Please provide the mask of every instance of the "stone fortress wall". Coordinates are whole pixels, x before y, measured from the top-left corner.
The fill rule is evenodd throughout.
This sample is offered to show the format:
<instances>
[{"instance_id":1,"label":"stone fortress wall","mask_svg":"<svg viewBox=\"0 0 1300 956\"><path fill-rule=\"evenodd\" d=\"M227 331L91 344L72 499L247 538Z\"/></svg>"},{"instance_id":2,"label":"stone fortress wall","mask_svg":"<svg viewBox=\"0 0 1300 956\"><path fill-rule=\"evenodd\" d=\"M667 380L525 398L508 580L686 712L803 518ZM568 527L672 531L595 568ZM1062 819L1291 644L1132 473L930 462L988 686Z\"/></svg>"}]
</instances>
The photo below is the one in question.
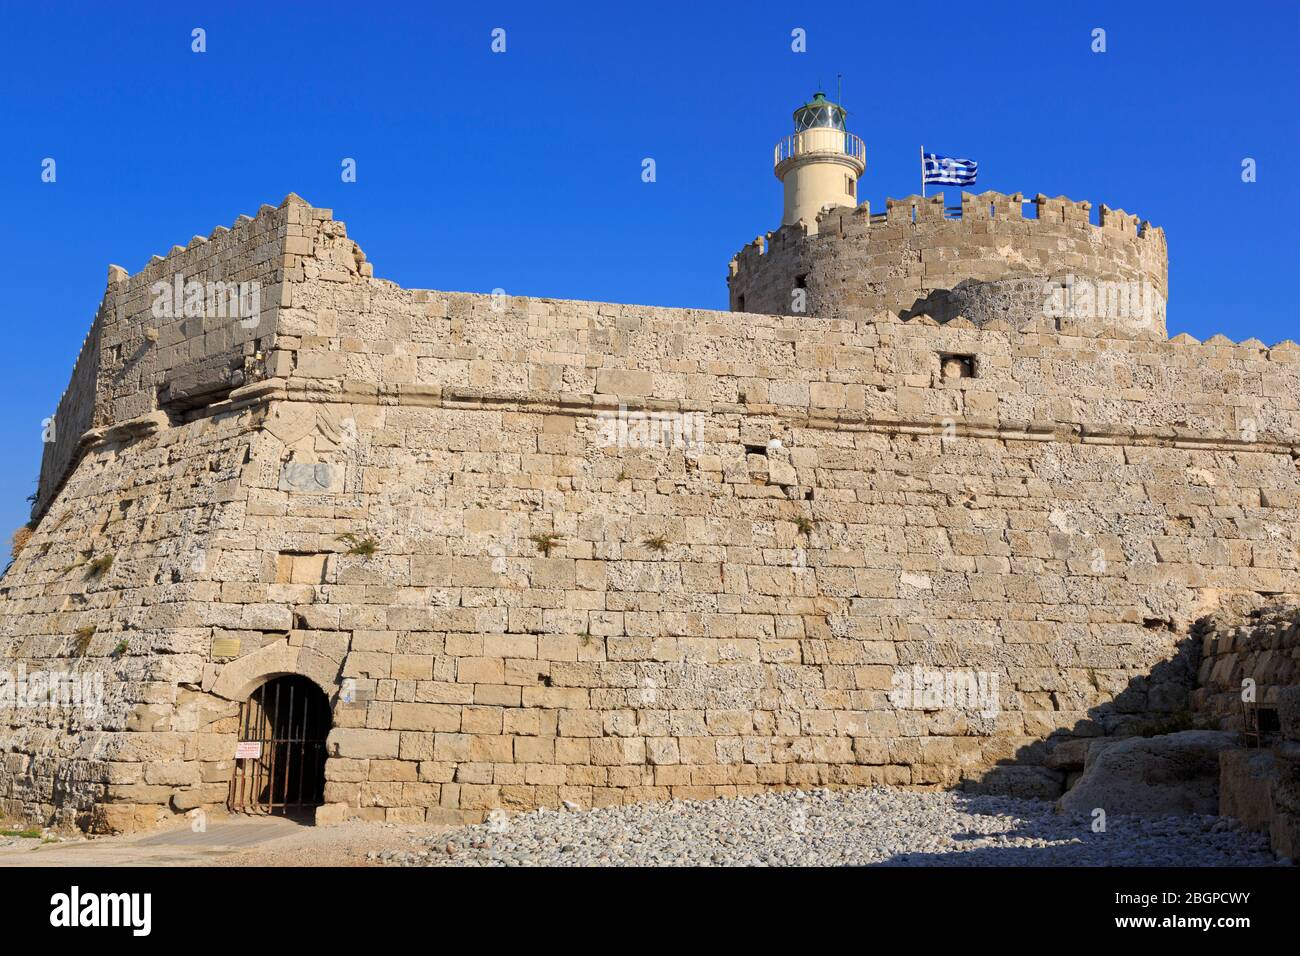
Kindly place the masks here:
<instances>
[{"instance_id":1,"label":"stone fortress wall","mask_svg":"<svg viewBox=\"0 0 1300 956\"><path fill-rule=\"evenodd\" d=\"M83 436L93 429L100 358L100 340L103 314L97 314L84 340L74 365L68 386L57 405L55 412L44 424L42 459L33 511L38 514L46 509L58 489L59 482L75 464Z\"/></svg>"},{"instance_id":2,"label":"stone fortress wall","mask_svg":"<svg viewBox=\"0 0 1300 956\"><path fill-rule=\"evenodd\" d=\"M35 511L43 514L84 444L103 440L103 429L128 423L138 429L152 429L183 417L187 409L212 405L241 384L259 359L260 338L274 328L271 318L282 294L284 276L278 272L287 237L284 223L266 207L256 219L242 215L230 229L219 225L208 237L194 236L186 247L174 246L166 257L155 255L142 271L131 277L119 266L110 266L104 296L73 373L72 380L54 415L56 441L45 445ZM242 283L257 283L257 294L245 296L244 304L259 309L258 315L243 315L227 293ZM201 291L203 302L194 301L195 286Z\"/></svg>"},{"instance_id":3,"label":"stone fortress wall","mask_svg":"<svg viewBox=\"0 0 1300 956\"><path fill-rule=\"evenodd\" d=\"M1164 231L1122 211L1101 205L1093 225L1091 203L1038 195L1032 202L1033 217L1025 217L1023 196L989 192L978 194L962 193L959 207L946 208L944 193L887 200L885 213L872 215L869 204L826 209L815 224L797 223L755 239L731 261L728 278L732 310L837 317L856 311L889 311L901 317L926 314L942 323L960 315L977 325L1006 320L1012 327L1087 336L1165 338L1165 301L1167 297L1167 255ZM1113 283L1100 303L1073 300L1076 307L1056 316L1044 313L1048 281L1064 284L1071 278ZM1142 298L1141 309L1118 300L1131 286Z\"/></svg>"},{"instance_id":4,"label":"stone fortress wall","mask_svg":"<svg viewBox=\"0 0 1300 956\"><path fill-rule=\"evenodd\" d=\"M1265 604L1243 608L1221 608L1219 612L1200 621L1194 633L1200 637L1200 660L1197 687L1191 704L1196 711L1216 718L1224 729L1243 730L1246 724L1242 685L1247 681L1252 683L1253 702L1256 707L1277 711L1283 694L1300 687L1300 607ZM1245 603L1257 605L1258 600Z\"/></svg>"},{"instance_id":5,"label":"stone fortress wall","mask_svg":"<svg viewBox=\"0 0 1300 956\"><path fill-rule=\"evenodd\" d=\"M408 290L377 278L341 222L294 197L230 231L242 251L219 257L212 242L173 254L214 278L258 274L277 287L255 327L166 353L142 330L156 364L98 375L94 430L66 475L47 473L33 536L0 584L0 645L5 663L104 674L109 701L99 718L4 709L0 809L107 829L146 827L172 812L223 804L232 768L237 704L270 675L302 673L321 685L333 703L324 818L463 819L493 809L729 795L762 787L832 785L974 786L1054 796L1065 782L1050 756L1063 740L1112 733L1187 706L1196 670L1185 654L1191 624L1230 596L1300 594L1300 350L1294 344L1074 335L844 308L832 316L731 313ZM995 705L957 708L899 695L900 675L982 674ZM611 417L702 421L702 443L608 442ZM374 542L373 554L353 554L344 534Z\"/></svg>"}]
</instances>

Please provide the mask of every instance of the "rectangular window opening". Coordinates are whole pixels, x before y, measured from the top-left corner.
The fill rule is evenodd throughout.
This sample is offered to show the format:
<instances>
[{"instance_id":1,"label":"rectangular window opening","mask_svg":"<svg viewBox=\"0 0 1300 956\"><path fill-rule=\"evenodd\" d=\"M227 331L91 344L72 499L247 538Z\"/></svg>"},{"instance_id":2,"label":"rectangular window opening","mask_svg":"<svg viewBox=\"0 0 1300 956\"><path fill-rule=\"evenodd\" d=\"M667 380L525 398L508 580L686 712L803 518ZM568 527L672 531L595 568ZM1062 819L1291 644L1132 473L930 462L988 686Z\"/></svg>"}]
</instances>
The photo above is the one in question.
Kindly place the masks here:
<instances>
[{"instance_id":1,"label":"rectangular window opening","mask_svg":"<svg viewBox=\"0 0 1300 956\"><path fill-rule=\"evenodd\" d=\"M940 366L942 378L946 381L962 378L975 378L977 374L976 356L971 355L940 353Z\"/></svg>"}]
</instances>

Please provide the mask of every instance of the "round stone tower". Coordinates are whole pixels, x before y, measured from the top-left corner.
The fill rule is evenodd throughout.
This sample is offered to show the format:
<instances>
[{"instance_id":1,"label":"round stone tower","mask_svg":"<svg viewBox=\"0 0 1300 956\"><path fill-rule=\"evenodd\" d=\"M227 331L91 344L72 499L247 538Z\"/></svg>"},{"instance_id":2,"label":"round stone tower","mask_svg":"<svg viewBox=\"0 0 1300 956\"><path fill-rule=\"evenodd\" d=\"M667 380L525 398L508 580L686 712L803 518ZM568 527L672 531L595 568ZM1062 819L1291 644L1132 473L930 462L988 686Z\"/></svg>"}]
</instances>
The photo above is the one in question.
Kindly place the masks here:
<instances>
[{"instance_id":1,"label":"round stone tower","mask_svg":"<svg viewBox=\"0 0 1300 956\"><path fill-rule=\"evenodd\" d=\"M846 318L888 310L903 319L924 318L942 324L961 318L978 326L1126 338L1166 338L1167 252L1164 231L1122 210L1043 194L1027 200L1021 193L962 193L959 205L946 205L944 194L887 199L884 210L873 214L868 203L856 203L857 180L866 167L862 142L844 128L845 111L820 93L794 113L796 131L775 147L775 172L784 185L785 201L782 227L755 239L731 260L728 278L731 310L750 313Z\"/></svg>"},{"instance_id":2,"label":"round stone tower","mask_svg":"<svg viewBox=\"0 0 1300 956\"><path fill-rule=\"evenodd\" d=\"M783 226L803 222L815 233L818 214L828 206L856 206L857 182L865 169L865 149L861 139L846 130L846 112L841 106L826 99L824 93L818 91L810 101L794 111L794 132L776 145L774 173L784 186Z\"/></svg>"}]
</instances>

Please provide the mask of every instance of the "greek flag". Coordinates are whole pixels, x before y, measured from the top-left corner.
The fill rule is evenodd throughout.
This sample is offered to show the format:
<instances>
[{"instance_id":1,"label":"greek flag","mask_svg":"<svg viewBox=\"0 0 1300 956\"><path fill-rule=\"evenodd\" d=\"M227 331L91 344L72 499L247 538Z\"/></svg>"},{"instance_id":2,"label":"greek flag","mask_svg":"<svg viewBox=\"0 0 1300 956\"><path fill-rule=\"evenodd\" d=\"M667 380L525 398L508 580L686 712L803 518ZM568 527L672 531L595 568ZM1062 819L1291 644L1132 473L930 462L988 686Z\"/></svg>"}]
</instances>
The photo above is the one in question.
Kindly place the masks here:
<instances>
[{"instance_id":1,"label":"greek flag","mask_svg":"<svg viewBox=\"0 0 1300 956\"><path fill-rule=\"evenodd\" d=\"M923 183L965 186L974 184L976 180L978 163L974 161L943 156L935 153L923 153Z\"/></svg>"}]
</instances>

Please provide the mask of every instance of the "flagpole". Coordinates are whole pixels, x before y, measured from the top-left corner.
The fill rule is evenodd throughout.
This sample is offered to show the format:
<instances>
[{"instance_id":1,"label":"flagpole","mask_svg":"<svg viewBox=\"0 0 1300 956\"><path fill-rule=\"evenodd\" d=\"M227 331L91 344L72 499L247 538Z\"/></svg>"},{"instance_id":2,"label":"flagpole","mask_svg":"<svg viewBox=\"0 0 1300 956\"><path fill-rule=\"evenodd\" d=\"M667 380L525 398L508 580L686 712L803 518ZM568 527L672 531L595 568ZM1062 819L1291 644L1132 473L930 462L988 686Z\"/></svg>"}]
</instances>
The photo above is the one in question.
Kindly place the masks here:
<instances>
[{"instance_id":1,"label":"flagpole","mask_svg":"<svg viewBox=\"0 0 1300 956\"><path fill-rule=\"evenodd\" d=\"M921 194L922 198L925 198L924 159L924 149L923 144L920 147L921 175Z\"/></svg>"}]
</instances>

